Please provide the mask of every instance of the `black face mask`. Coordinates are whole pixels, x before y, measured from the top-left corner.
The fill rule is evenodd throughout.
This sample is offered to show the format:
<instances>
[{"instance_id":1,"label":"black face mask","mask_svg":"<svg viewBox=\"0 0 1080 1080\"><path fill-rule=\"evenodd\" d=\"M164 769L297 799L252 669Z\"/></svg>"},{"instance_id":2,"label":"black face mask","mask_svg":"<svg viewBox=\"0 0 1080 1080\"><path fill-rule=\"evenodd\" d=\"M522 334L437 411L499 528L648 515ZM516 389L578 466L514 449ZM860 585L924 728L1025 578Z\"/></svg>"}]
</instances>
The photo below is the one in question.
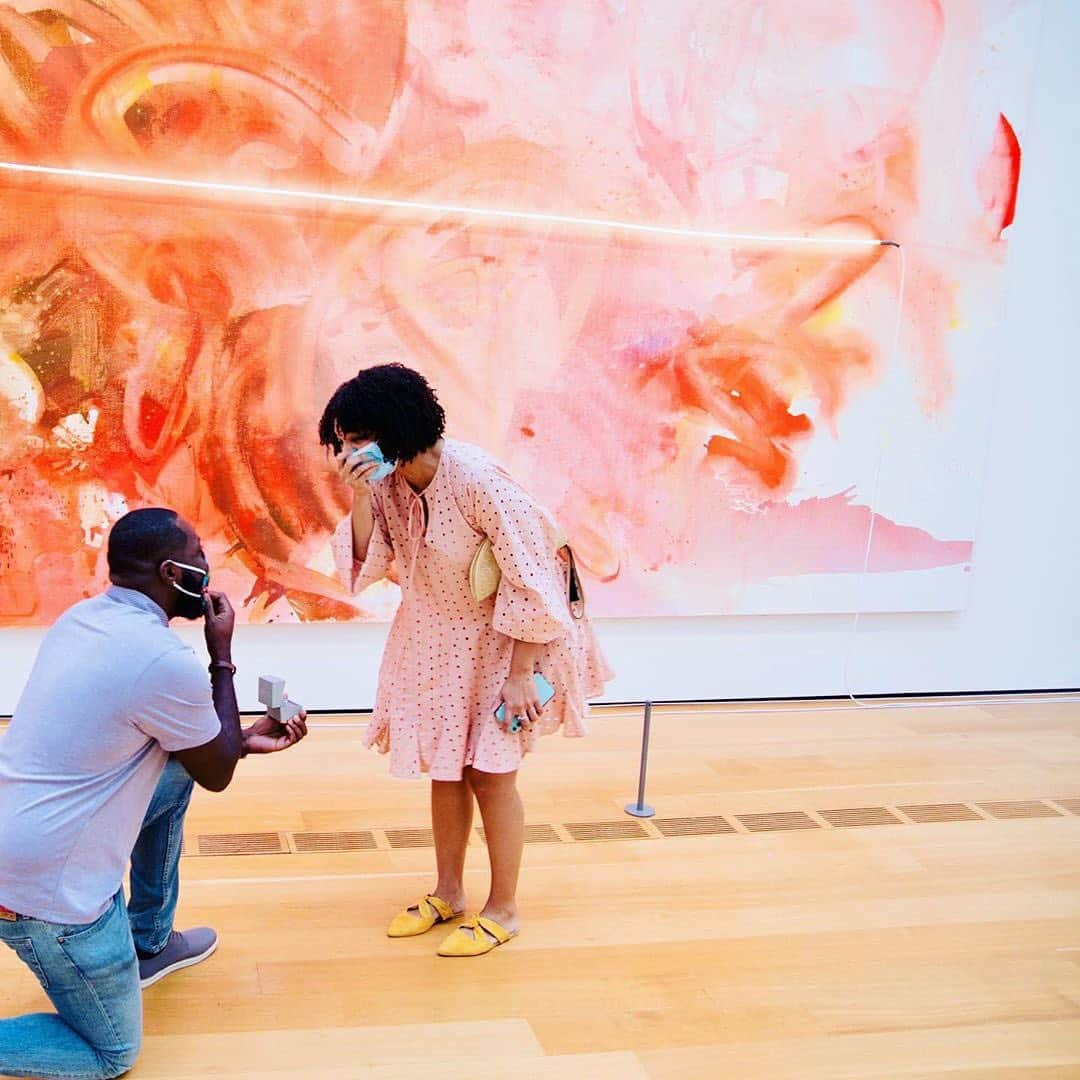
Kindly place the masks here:
<instances>
[{"instance_id":1,"label":"black face mask","mask_svg":"<svg viewBox=\"0 0 1080 1080\"><path fill-rule=\"evenodd\" d=\"M178 617L190 620L195 620L205 617L205 608L204 591L208 586L210 577L209 572L180 563L175 560L166 560L181 570L180 580L171 583L178 594L175 612Z\"/></svg>"},{"instance_id":2,"label":"black face mask","mask_svg":"<svg viewBox=\"0 0 1080 1080\"><path fill-rule=\"evenodd\" d=\"M182 594L178 599L176 607L176 615L187 620L197 620L205 617L204 599L191 597Z\"/></svg>"}]
</instances>

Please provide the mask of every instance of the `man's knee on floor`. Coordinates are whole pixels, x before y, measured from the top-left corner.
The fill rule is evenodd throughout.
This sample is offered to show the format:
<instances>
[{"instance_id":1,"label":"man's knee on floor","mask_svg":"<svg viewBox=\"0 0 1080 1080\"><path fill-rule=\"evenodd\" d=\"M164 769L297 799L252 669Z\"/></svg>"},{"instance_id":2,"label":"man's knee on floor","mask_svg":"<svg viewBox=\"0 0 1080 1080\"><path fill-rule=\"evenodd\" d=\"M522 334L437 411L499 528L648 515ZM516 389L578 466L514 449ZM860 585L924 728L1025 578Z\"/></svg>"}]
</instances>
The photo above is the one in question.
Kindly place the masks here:
<instances>
[{"instance_id":1,"label":"man's knee on floor","mask_svg":"<svg viewBox=\"0 0 1080 1080\"><path fill-rule=\"evenodd\" d=\"M139 1055L141 1047L141 1040L131 1047L120 1051L106 1051L98 1050L97 1053L102 1070L101 1075L104 1080L112 1080L129 1072L134 1066Z\"/></svg>"}]
</instances>

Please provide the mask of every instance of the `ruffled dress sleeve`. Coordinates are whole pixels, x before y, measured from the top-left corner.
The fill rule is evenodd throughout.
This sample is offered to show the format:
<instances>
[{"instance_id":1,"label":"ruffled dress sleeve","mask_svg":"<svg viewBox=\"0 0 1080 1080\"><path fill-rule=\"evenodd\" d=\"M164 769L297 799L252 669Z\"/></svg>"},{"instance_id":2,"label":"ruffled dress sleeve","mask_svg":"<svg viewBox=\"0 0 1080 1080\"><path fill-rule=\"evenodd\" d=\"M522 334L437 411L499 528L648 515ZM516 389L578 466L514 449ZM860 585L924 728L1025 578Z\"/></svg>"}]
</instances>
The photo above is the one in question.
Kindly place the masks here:
<instances>
[{"instance_id":1,"label":"ruffled dress sleeve","mask_svg":"<svg viewBox=\"0 0 1080 1080\"><path fill-rule=\"evenodd\" d=\"M495 467L470 478L473 525L492 541L494 555L501 571L501 581L494 601L493 626L496 631L514 639L532 643L548 644L568 634L574 625L568 604L565 570L557 554L560 533L551 516L507 475Z\"/></svg>"},{"instance_id":2,"label":"ruffled dress sleeve","mask_svg":"<svg viewBox=\"0 0 1080 1080\"><path fill-rule=\"evenodd\" d=\"M351 594L355 595L387 576L394 562L394 552L381 500L378 493L372 492L374 526L366 557L363 561L355 560L351 515L345 518L334 531L331 542L334 563L340 579Z\"/></svg>"}]
</instances>

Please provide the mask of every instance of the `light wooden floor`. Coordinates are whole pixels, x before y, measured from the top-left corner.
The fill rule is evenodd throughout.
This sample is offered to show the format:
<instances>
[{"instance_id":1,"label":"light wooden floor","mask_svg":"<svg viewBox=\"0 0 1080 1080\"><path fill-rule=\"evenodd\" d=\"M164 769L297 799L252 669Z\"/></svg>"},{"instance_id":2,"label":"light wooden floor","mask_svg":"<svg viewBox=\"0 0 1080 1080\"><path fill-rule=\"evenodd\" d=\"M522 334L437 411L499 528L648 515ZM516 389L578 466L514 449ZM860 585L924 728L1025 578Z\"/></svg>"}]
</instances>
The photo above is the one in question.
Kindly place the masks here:
<instances>
[{"instance_id":1,"label":"light wooden floor","mask_svg":"<svg viewBox=\"0 0 1080 1080\"><path fill-rule=\"evenodd\" d=\"M1080 1077L1080 801L1080 749L1080 703L1046 698L869 709L787 705L669 709L656 712L649 795L661 819L723 817L735 833L674 837L649 824L639 840L574 841L566 826L619 821L635 786L640 721L630 709L599 712L586 742L550 739L522 773L528 820L553 826L555 842L528 845L522 892L525 925L520 938L483 960L440 961L434 954L441 932L399 943L384 937L386 919L430 885L431 849L390 848L385 828L426 825L426 786L387 779L384 760L362 751L360 723L316 727L303 747L274 759L247 761L230 792L197 795L189 816L188 851L198 852L201 836L280 831L290 849L298 832L374 829L374 851L185 858L181 925L209 923L221 932L215 958L146 992L146 1046L133 1077L500 1078L519 1080L925 1077L1061 1080ZM44 1001L33 980L7 952L0 956L0 1015L40 1008ZM867 807L897 824L834 828L820 812ZM483 900L485 851L478 836L470 852L469 881L475 903ZM746 825L792 822L749 815L805 811L801 830L751 832ZM975 819L916 824L924 804L964 804L934 813Z\"/></svg>"}]
</instances>

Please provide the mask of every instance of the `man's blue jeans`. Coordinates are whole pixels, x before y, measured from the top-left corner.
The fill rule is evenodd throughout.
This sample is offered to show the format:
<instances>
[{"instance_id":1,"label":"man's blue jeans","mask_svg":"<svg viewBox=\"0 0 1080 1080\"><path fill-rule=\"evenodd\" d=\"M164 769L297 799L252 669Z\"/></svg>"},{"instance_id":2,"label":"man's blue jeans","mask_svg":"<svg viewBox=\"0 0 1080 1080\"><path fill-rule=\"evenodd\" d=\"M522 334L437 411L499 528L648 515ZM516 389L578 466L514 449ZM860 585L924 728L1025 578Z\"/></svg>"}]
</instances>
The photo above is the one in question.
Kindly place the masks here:
<instances>
[{"instance_id":1,"label":"man's blue jeans","mask_svg":"<svg viewBox=\"0 0 1080 1080\"><path fill-rule=\"evenodd\" d=\"M130 903L126 905L121 890L98 921L80 926L54 924L21 915L14 921L0 920L0 939L12 948L36 976L57 1011L0 1020L0 1075L44 1077L103 1078L119 1077L134 1065L142 1039L142 1005L136 949L150 953L160 951L170 939L179 890L179 866L184 818L194 783L176 759L170 759L151 801L131 857Z\"/></svg>"}]
</instances>

